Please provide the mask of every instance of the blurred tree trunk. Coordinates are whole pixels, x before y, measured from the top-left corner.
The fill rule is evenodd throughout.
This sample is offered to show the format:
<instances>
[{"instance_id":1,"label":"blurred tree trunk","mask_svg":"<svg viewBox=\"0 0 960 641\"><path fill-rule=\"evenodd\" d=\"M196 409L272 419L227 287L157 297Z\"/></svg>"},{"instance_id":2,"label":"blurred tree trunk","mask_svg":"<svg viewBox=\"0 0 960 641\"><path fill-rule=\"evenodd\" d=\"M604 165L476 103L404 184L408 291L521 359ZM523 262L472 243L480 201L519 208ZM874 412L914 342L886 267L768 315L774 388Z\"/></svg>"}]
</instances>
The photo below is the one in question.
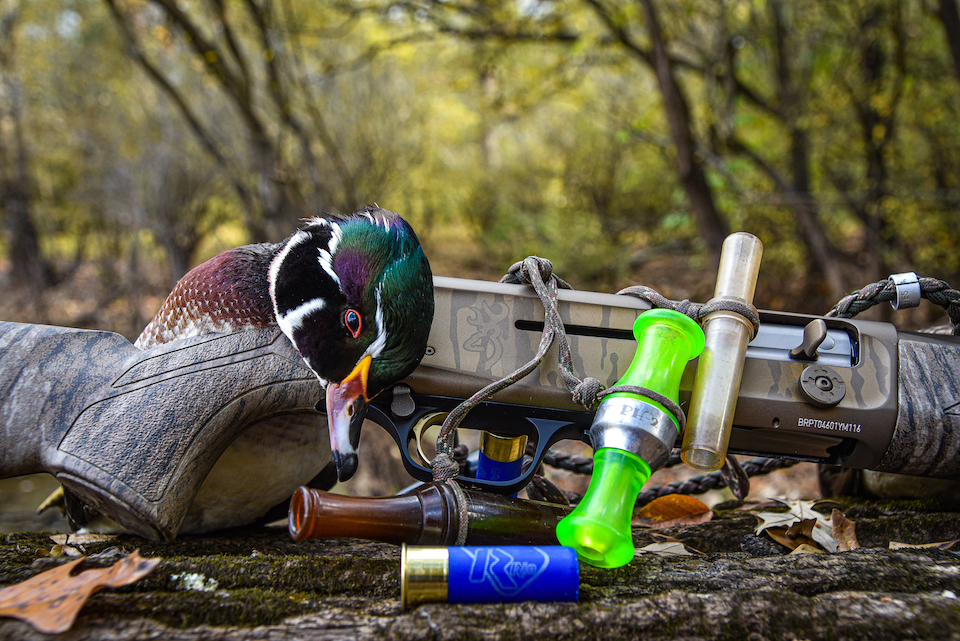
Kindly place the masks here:
<instances>
[{"instance_id":1,"label":"blurred tree trunk","mask_svg":"<svg viewBox=\"0 0 960 641\"><path fill-rule=\"evenodd\" d=\"M676 149L676 158L678 177L689 201L711 261L714 266L718 265L722 244L728 233L728 227L717 209L711 188L707 183L702 160L698 155L687 101L675 79L672 61L668 55L657 14L652 0L640 0L647 19L647 31L652 43L649 51L638 44L609 8L603 5L600 0L587 0L611 32L630 54L641 60L653 70L660 88L672 141Z\"/></svg>"},{"instance_id":2,"label":"blurred tree trunk","mask_svg":"<svg viewBox=\"0 0 960 641\"><path fill-rule=\"evenodd\" d=\"M145 158L146 169L143 173L148 182L144 186L139 207L144 211L147 224L167 255L169 267L169 283L171 287L193 266L194 254L202 241L223 219L209 214L209 197L213 193L216 179L214 170L209 166L198 166L183 154L179 153L174 139L171 144L164 144L158 147L157 152L152 158Z\"/></svg>"},{"instance_id":3,"label":"blurred tree trunk","mask_svg":"<svg viewBox=\"0 0 960 641\"><path fill-rule=\"evenodd\" d=\"M348 186L353 182L320 115L314 114L309 125L297 116L289 90L305 86L294 62L278 54L287 47L274 24L273 5L249 0L229 7L221 0L213 0L188 7L171 0L151 0L152 4L164 14L183 49L192 52L239 118L243 132L231 137L234 143L245 140L245 146L222 143L214 131L214 124L203 119L201 105L182 89L162 62L149 52L148 40L155 36L143 26L144 16L137 7L116 0L105 0L128 45L131 56L177 107L200 142L225 173L248 212L248 225L254 240L278 240L287 234L298 218L354 200L353 192L342 199L332 198L318 185L320 172L310 144L317 139L334 159L334 164ZM301 153L293 162L286 157L283 148L291 142ZM216 25L213 31L208 30L208 21ZM252 37L245 31L252 27Z\"/></svg>"},{"instance_id":4,"label":"blurred tree trunk","mask_svg":"<svg viewBox=\"0 0 960 641\"><path fill-rule=\"evenodd\" d=\"M712 263L719 266L721 248L729 229L717 210L712 191L707 182L701 159L697 156L697 148L693 135L688 104L675 79L671 61L667 53L658 17L652 0L640 0L646 16L648 32L652 45L649 58L649 62L656 75L663 99L672 140L676 146L678 175L696 217L701 235L705 243Z\"/></svg>"},{"instance_id":5,"label":"blurred tree trunk","mask_svg":"<svg viewBox=\"0 0 960 641\"><path fill-rule=\"evenodd\" d=\"M23 129L23 89L17 66L15 33L20 10L19 4L7 6L0 20L0 67L4 98L2 105L0 134L0 206L3 210L9 245L10 279L13 285L37 292L52 284L52 269L41 253L38 235L31 209L31 175L29 165L29 152Z\"/></svg>"},{"instance_id":6,"label":"blurred tree trunk","mask_svg":"<svg viewBox=\"0 0 960 641\"><path fill-rule=\"evenodd\" d=\"M949 47L951 51L956 76L960 81L960 13L956 0L940 0L937 10L937 14L942 22Z\"/></svg>"},{"instance_id":7,"label":"blurred tree trunk","mask_svg":"<svg viewBox=\"0 0 960 641\"><path fill-rule=\"evenodd\" d=\"M886 231L885 202L890 192L889 148L893 142L898 122L898 107L904 91L906 75L904 37L899 2L892 7L880 3L865 11L860 20L860 30L857 36L859 83L844 81L840 83L849 96L859 125L863 151L862 159L865 169L866 191L860 196L850 187L855 183L839 169L828 170L834 183L840 190L849 208L864 224L864 239L862 250L865 257L867 282L874 282L887 277L891 271L883 249L899 245L897 238L889 238ZM895 46L890 56L880 39L880 30L886 27L893 32ZM882 307L882 316L889 317L889 308Z\"/></svg>"},{"instance_id":8,"label":"blurred tree trunk","mask_svg":"<svg viewBox=\"0 0 960 641\"><path fill-rule=\"evenodd\" d=\"M809 138L804 128L800 126L801 106L805 100L791 70L789 50L789 32L784 21L782 4L778 1L769 3L774 25L777 61L776 80L779 110L790 137L790 166L792 181L784 184L785 193L799 228L810 251L807 261L810 273L824 277L831 300L838 300L847 293L848 287L843 276L843 270L837 249L829 239L820 221L817 203L811 192Z\"/></svg>"},{"instance_id":9,"label":"blurred tree trunk","mask_svg":"<svg viewBox=\"0 0 960 641\"><path fill-rule=\"evenodd\" d=\"M769 3L775 49L775 105L761 98L757 92L748 89L744 81L735 77L732 87L744 98L778 120L789 135L789 157L784 162L788 171L784 173L764 158L761 153L733 134L725 141L731 150L748 158L772 181L776 190L782 193L808 249L807 270L816 280L823 279L831 300L837 301L848 292L849 285L844 277L844 267L838 250L830 240L819 218L819 207L811 191L810 174L810 143L808 134L800 123L806 98L795 77L796 73L791 67L789 29L785 21L782 2L774 1ZM736 69L731 58L730 69Z\"/></svg>"}]
</instances>

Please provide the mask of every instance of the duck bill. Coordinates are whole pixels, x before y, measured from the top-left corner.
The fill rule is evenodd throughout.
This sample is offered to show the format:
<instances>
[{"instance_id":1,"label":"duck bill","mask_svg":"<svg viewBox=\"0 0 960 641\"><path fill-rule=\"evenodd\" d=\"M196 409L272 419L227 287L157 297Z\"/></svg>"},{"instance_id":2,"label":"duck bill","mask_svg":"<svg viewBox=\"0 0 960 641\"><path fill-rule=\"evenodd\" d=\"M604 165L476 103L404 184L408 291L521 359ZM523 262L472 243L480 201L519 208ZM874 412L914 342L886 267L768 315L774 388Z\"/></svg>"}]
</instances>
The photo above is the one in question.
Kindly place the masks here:
<instances>
[{"instance_id":1,"label":"duck bill","mask_svg":"<svg viewBox=\"0 0 960 641\"><path fill-rule=\"evenodd\" d=\"M363 358L349 375L340 383L329 383L326 392L326 407L332 456L337 469L338 480L342 482L351 478L357 470L360 429L365 417L367 405L367 381L372 358L368 355Z\"/></svg>"}]
</instances>

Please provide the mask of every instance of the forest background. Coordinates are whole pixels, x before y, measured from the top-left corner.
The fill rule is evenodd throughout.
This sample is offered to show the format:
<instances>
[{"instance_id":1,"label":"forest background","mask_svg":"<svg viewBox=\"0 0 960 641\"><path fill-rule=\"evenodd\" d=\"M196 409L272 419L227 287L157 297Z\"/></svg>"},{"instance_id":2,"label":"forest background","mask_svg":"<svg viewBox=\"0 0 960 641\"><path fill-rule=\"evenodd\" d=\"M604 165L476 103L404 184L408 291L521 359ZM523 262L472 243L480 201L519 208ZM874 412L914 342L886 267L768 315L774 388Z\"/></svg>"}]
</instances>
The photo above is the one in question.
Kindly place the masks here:
<instances>
[{"instance_id":1,"label":"forest background","mask_svg":"<svg viewBox=\"0 0 960 641\"><path fill-rule=\"evenodd\" d=\"M176 280L192 266L230 246L285 237L302 217L374 203L401 213L416 227L437 274L496 279L514 262L532 253L552 259L557 272L579 289L614 291L631 284L648 284L670 297L704 301L711 296L720 244L729 231L750 230L766 245L756 303L760 308L823 313L844 294L900 270L960 281L960 17L954 0L324 0L1 0L0 5L0 182L2 319L111 329L134 339ZM942 318L939 308L895 316L899 325L929 324Z\"/></svg>"}]
</instances>

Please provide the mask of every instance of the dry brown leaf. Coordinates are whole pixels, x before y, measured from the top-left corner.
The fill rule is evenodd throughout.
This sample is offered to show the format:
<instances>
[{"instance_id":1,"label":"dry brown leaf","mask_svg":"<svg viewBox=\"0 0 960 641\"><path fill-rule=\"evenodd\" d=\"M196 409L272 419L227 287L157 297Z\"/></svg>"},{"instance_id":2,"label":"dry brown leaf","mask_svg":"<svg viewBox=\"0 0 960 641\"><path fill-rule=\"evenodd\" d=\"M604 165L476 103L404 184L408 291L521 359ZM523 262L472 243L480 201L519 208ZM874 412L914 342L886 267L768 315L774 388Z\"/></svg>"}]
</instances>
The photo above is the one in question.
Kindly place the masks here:
<instances>
[{"instance_id":1,"label":"dry brown leaf","mask_svg":"<svg viewBox=\"0 0 960 641\"><path fill-rule=\"evenodd\" d=\"M71 533L69 534L61 534L51 535L49 538L59 545L83 546L81 545L111 541L117 538L117 535L109 534L84 533L84 534Z\"/></svg>"},{"instance_id":2,"label":"dry brown leaf","mask_svg":"<svg viewBox=\"0 0 960 641\"><path fill-rule=\"evenodd\" d=\"M693 555L681 542L664 542L662 543L654 543L635 550L635 556L646 554L653 554L659 556L668 556Z\"/></svg>"},{"instance_id":3,"label":"dry brown leaf","mask_svg":"<svg viewBox=\"0 0 960 641\"><path fill-rule=\"evenodd\" d=\"M57 634L68 630L73 624L80 610L93 593L106 587L119 587L130 584L149 574L160 562L159 558L145 559L139 555L139 551L135 551L110 567L87 570L75 575L70 574L84 559L75 560L37 575L25 581L0 590L0 615L19 619L27 623L42 634Z\"/></svg>"},{"instance_id":4,"label":"dry brown leaf","mask_svg":"<svg viewBox=\"0 0 960 641\"><path fill-rule=\"evenodd\" d=\"M920 548L928 548L948 550L960 541L960 539L948 541L923 544L913 544L891 541L889 543L889 549Z\"/></svg>"},{"instance_id":5,"label":"dry brown leaf","mask_svg":"<svg viewBox=\"0 0 960 641\"><path fill-rule=\"evenodd\" d=\"M74 558L78 558L83 556L83 553L78 549L71 546L57 544L53 546L49 550L37 549L35 554L40 557L47 557L56 558L66 556Z\"/></svg>"},{"instance_id":6,"label":"dry brown leaf","mask_svg":"<svg viewBox=\"0 0 960 641\"><path fill-rule=\"evenodd\" d=\"M698 499L688 495L673 494L657 498L639 510L638 517L634 519L633 524L653 528L661 528L702 523L712 519L713 513L708 506Z\"/></svg>"},{"instance_id":7,"label":"dry brown leaf","mask_svg":"<svg viewBox=\"0 0 960 641\"><path fill-rule=\"evenodd\" d=\"M767 528L765 531L773 540L793 550L802 545L816 545L816 541L802 533L803 528L797 527L794 534L790 534L792 529L800 524L796 524L790 528L783 526Z\"/></svg>"},{"instance_id":8,"label":"dry brown leaf","mask_svg":"<svg viewBox=\"0 0 960 641\"><path fill-rule=\"evenodd\" d=\"M781 527L789 528L796 523L808 520L813 520L813 526L809 535L824 549L831 552L838 551L838 542L833 538L831 521L828 517L814 510L814 506L820 503L816 501L790 500L774 499L789 509L785 512L758 512L754 514L760 521L755 531L758 535L763 531L773 527Z\"/></svg>"},{"instance_id":9,"label":"dry brown leaf","mask_svg":"<svg viewBox=\"0 0 960 641\"><path fill-rule=\"evenodd\" d=\"M855 522L849 519L842 513L838 509L834 508L831 515L832 529L832 536L838 543L838 551L849 551L861 547L855 535Z\"/></svg>"},{"instance_id":10,"label":"dry brown leaf","mask_svg":"<svg viewBox=\"0 0 960 641\"><path fill-rule=\"evenodd\" d=\"M787 528L783 526L779 526L775 527L770 527L764 530L774 541L791 549L793 549L800 543L796 543L787 537L786 534Z\"/></svg>"},{"instance_id":11,"label":"dry brown leaf","mask_svg":"<svg viewBox=\"0 0 960 641\"><path fill-rule=\"evenodd\" d=\"M792 538L805 538L812 539L814 530L816 523L815 519L805 519L795 523L788 528L786 534Z\"/></svg>"},{"instance_id":12,"label":"dry brown leaf","mask_svg":"<svg viewBox=\"0 0 960 641\"><path fill-rule=\"evenodd\" d=\"M691 555L702 555L702 552L684 544L676 538L659 533L650 533L650 537L655 542L635 550L635 556L646 554L654 554L660 556Z\"/></svg>"},{"instance_id":13,"label":"dry brown leaf","mask_svg":"<svg viewBox=\"0 0 960 641\"><path fill-rule=\"evenodd\" d=\"M668 520L698 515L711 509L701 501L693 496L680 494L670 494L655 499L640 509L638 513L641 517L653 520Z\"/></svg>"},{"instance_id":14,"label":"dry brown leaf","mask_svg":"<svg viewBox=\"0 0 960 641\"><path fill-rule=\"evenodd\" d=\"M822 554L826 552L819 547L805 543L796 547L790 554Z\"/></svg>"}]
</instances>

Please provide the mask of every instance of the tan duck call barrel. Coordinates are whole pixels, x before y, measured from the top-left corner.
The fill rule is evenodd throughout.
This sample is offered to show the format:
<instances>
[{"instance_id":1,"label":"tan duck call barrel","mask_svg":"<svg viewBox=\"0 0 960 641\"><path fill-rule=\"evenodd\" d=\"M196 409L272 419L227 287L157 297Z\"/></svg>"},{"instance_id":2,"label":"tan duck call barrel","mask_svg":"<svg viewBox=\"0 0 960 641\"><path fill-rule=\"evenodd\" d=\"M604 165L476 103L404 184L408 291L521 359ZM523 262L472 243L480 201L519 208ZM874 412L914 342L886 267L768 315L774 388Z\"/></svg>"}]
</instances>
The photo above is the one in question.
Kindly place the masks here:
<instances>
[{"instance_id":1,"label":"tan duck call barrel","mask_svg":"<svg viewBox=\"0 0 960 641\"><path fill-rule=\"evenodd\" d=\"M705 337L705 347L699 359L688 419L683 439L681 457L686 464L698 470L710 471L722 468L726 455L742 374L747 344L753 337L754 327L745 317L733 311L718 310L706 315L702 325ZM743 303L755 310L752 306L762 253L762 245L758 238L748 233L741 232L728 235L723 244L714 298L708 304L725 301Z\"/></svg>"}]
</instances>

